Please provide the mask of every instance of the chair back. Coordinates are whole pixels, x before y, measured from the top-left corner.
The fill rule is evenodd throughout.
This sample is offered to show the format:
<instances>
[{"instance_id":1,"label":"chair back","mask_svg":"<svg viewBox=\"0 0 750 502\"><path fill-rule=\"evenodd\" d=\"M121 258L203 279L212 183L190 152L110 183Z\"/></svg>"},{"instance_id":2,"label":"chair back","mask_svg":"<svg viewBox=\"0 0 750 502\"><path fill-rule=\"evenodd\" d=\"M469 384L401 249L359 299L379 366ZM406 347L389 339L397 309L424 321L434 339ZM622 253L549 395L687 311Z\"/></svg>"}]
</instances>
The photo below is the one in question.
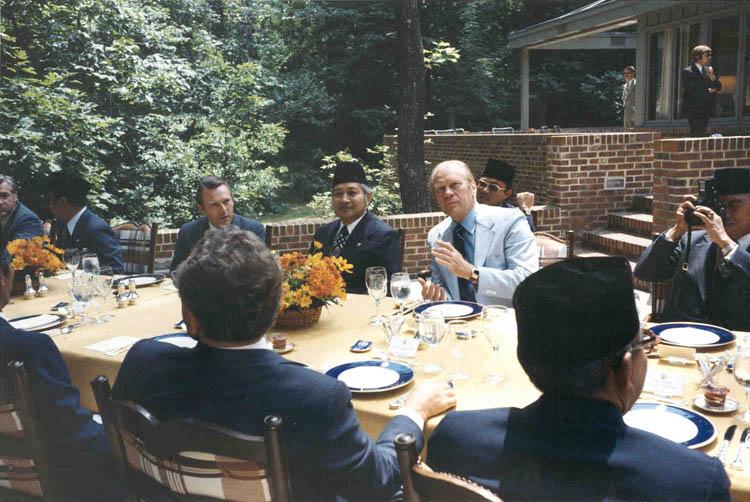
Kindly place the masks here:
<instances>
[{"instance_id":1,"label":"chair back","mask_svg":"<svg viewBox=\"0 0 750 502\"><path fill-rule=\"evenodd\" d=\"M158 224L140 224L129 222L114 226L113 231L117 234L120 242L120 246L123 257L124 273L133 274L153 273L154 269L155 256L158 230Z\"/></svg>"},{"instance_id":2,"label":"chair back","mask_svg":"<svg viewBox=\"0 0 750 502\"><path fill-rule=\"evenodd\" d=\"M672 285L672 279L662 282L651 282L651 314L648 319L651 322L659 322L665 308Z\"/></svg>"},{"instance_id":3,"label":"chair back","mask_svg":"<svg viewBox=\"0 0 750 502\"><path fill-rule=\"evenodd\" d=\"M34 407L27 375L22 361L10 361L7 366L7 379L3 383L3 395L9 397L0 402L0 487L51 500L55 499L56 484L54 480L49 461L48 444Z\"/></svg>"},{"instance_id":4,"label":"chair back","mask_svg":"<svg viewBox=\"0 0 750 502\"><path fill-rule=\"evenodd\" d=\"M560 238L552 234L545 232L534 232L534 236L537 247L539 251L539 268L558 262L575 257L575 231L567 230L565 239Z\"/></svg>"},{"instance_id":5,"label":"chair back","mask_svg":"<svg viewBox=\"0 0 750 502\"><path fill-rule=\"evenodd\" d=\"M260 501L287 502L292 500L285 450L281 433L282 421L278 416L268 416L265 420L265 437L251 436L199 420L176 418L160 421L136 402L112 400L108 378L100 375L90 383L117 459L122 480L135 490L137 496L146 499L163 497L165 488L173 496L199 496L232 501Z\"/></svg>"},{"instance_id":6,"label":"chair back","mask_svg":"<svg viewBox=\"0 0 750 502\"><path fill-rule=\"evenodd\" d=\"M491 491L463 478L449 473L435 472L419 459L416 450L416 440L412 434L399 434L394 441L396 447L398 463L404 489L404 495L406 502L418 502L425 501L446 502L459 500L464 501L491 502L501 502L500 498Z\"/></svg>"}]
</instances>

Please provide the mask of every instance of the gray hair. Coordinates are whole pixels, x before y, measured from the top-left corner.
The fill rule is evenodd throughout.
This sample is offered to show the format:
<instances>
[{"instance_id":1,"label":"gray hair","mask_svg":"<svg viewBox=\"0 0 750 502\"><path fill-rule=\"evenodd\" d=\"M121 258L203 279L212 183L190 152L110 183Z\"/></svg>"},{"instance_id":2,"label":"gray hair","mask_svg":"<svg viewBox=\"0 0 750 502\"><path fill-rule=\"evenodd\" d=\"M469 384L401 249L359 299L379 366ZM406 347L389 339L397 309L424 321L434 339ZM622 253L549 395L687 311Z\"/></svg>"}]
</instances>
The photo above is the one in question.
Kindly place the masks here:
<instances>
[{"instance_id":1,"label":"gray hair","mask_svg":"<svg viewBox=\"0 0 750 502\"><path fill-rule=\"evenodd\" d=\"M17 184L13 177L12 177L8 175L4 175L0 174L0 184L4 183L8 184L10 188L12 193L16 194L17 192Z\"/></svg>"},{"instance_id":2,"label":"gray hair","mask_svg":"<svg viewBox=\"0 0 750 502\"><path fill-rule=\"evenodd\" d=\"M454 167L464 171L464 173L468 182L471 183L475 181L473 174L468 166L465 162L458 160L449 160L438 163L433 169L430 175L429 181L431 189L434 184L434 180L436 176L437 172L445 168L452 168Z\"/></svg>"},{"instance_id":3,"label":"gray hair","mask_svg":"<svg viewBox=\"0 0 750 502\"><path fill-rule=\"evenodd\" d=\"M373 192L373 188L366 184L360 184L366 196L372 193Z\"/></svg>"},{"instance_id":4,"label":"gray hair","mask_svg":"<svg viewBox=\"0 0 750 502\"><path fill-rule=\"evenodd\" d=\"M281 294L282 273L276 260L262 240L252 233L228 224L225 228L209 230L194 248L187 259L176 270L176 281L181 300L199 321L203 329L203 335L212 340L228 342L256 341L272 326L278 312Z\"/></svg>"}]
</instances>

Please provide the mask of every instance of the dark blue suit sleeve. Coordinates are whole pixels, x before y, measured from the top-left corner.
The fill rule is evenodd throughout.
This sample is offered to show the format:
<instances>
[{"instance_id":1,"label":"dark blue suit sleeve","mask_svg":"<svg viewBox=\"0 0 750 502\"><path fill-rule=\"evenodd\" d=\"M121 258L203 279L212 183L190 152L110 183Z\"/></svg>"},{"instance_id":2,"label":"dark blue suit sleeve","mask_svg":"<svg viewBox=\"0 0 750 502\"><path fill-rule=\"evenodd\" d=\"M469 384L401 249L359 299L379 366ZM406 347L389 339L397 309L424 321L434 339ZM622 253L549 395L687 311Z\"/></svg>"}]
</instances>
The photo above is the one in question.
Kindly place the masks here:
<instances>
[{"instance_id":1,"label":"dark blue suit sleeve","mask_svg":"<svg viewBox=\"0 0 750 502\"><path fill-rule=\"evenodd\" d=\"M322 432L317 446L320 465L331 473L332 483L342 487L340 495L348 499L389 500L400 488L401 482L393 439L399 432L408 432L417 437L418 449L422 449L423 443L421 429L410 419L402 416L394 418L375 442L362 430L352 406L350 391L340 382L336 382L328 394L328 417L321 417L320 423L327 427Z\"/></svg>"},{"instance_id":2,"label":"dark blue suit sleeve","mask_svg":"<svg viewBox=\"0 0 750 502\"><path fill-rule=\"evenodd\" d=\"M634 274L637 278L647 281L665 281L671 279L675 274L682 252L682 242L673 242L661 235L651 243L647 249L641 254L634 270Z\"/></svg>"},{"instance_id":3,"label":"dark blue suit sleeve","mask_svg":"<svg viewBox=\"0 0 750 502\"><path fill-rule=\"evenodd\" d=\"M402 268L401 253L401 246L398 230L390 230L385 236L382 243L382 248L384 263L389 277L394 273L400 272Z\"/></svg>"},{"instance_id":4,"label":"dark blue suit sleeve","mask_svg":"<svg viewBox=\"0 0 750 502\"><path fill-rule=\"evenodd\" d=\"M19 205L15 219L15 221L10 230L10 235L5 236L10 240L17 239L31 239L31 238L44 235L43 223L33 212Z\"/></svg>"},{"instance_id":5,"label":"dark blue suit sleeve","mask_svg":"<svg viewBox=\"0 0 750 502\"><path fill-rule=\"evenodd\" d=\"M114 273L122 273L123 269L123 260L119 244L119 240L110 227L106 225L95 229L90 234L89 242L87 242L88 248L96 251L101 266L107 266L111 267Z\"/></svg>"},{"instance_id":6,"label":"dark blue suit sleeve","mask_svg":"<svg viewBox=\"0 0 750 502\"><path fill-rule=\"evenodd\" d=\"M188 242L187 231L183 225L179 230L172 261L170 267L170 271L174 271L187 257L191 249L190 243Z\"/></svg>"}]
</instances>

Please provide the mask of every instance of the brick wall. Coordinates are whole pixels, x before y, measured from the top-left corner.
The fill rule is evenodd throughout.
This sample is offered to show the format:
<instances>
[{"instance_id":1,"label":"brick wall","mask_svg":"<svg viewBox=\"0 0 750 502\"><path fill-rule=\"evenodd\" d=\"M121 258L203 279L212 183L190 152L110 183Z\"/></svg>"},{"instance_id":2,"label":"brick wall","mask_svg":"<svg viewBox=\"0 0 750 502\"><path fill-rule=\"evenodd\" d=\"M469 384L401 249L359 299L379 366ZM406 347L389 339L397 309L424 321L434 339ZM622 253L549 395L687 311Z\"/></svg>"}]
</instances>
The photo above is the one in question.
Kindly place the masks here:
<instances>
[{"instance_id":1,"label":"brick wall","mask_svg":"<svg viewBox=\"0 0 750 502\"><path fill-rule=\"evenodd\" d=\"M653 231L660 232L673 224L676 210L684 194L698 194L698 180L711 177L716 168L746 167L750 166L750 136L732 137L691 139L669 139L659 142L655 155L653 188L654 204L653 214L654 216Z\"/></svg>"}]
</instances>

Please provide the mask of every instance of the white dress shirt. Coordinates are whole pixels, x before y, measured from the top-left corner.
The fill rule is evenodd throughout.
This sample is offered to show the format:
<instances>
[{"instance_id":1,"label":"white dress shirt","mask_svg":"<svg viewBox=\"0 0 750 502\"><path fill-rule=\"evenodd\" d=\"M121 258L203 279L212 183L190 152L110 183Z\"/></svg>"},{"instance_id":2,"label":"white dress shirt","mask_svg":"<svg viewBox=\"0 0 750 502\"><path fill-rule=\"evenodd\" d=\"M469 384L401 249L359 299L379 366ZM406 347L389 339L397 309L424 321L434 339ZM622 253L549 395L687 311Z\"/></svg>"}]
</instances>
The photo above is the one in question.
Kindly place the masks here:
<instances>
[{"instance_id":1,"label":"white dress shirt","mask_svg":"<svg viewBox=\"0 0 750 502\"><path fill-rule=\"evenodd\" d=\"M67 222L67 228L71 237L72 237L73 234L78 222L80 219L82 215L87 208L85 205L82 209Z\"/></svg>"}]
</instances>

